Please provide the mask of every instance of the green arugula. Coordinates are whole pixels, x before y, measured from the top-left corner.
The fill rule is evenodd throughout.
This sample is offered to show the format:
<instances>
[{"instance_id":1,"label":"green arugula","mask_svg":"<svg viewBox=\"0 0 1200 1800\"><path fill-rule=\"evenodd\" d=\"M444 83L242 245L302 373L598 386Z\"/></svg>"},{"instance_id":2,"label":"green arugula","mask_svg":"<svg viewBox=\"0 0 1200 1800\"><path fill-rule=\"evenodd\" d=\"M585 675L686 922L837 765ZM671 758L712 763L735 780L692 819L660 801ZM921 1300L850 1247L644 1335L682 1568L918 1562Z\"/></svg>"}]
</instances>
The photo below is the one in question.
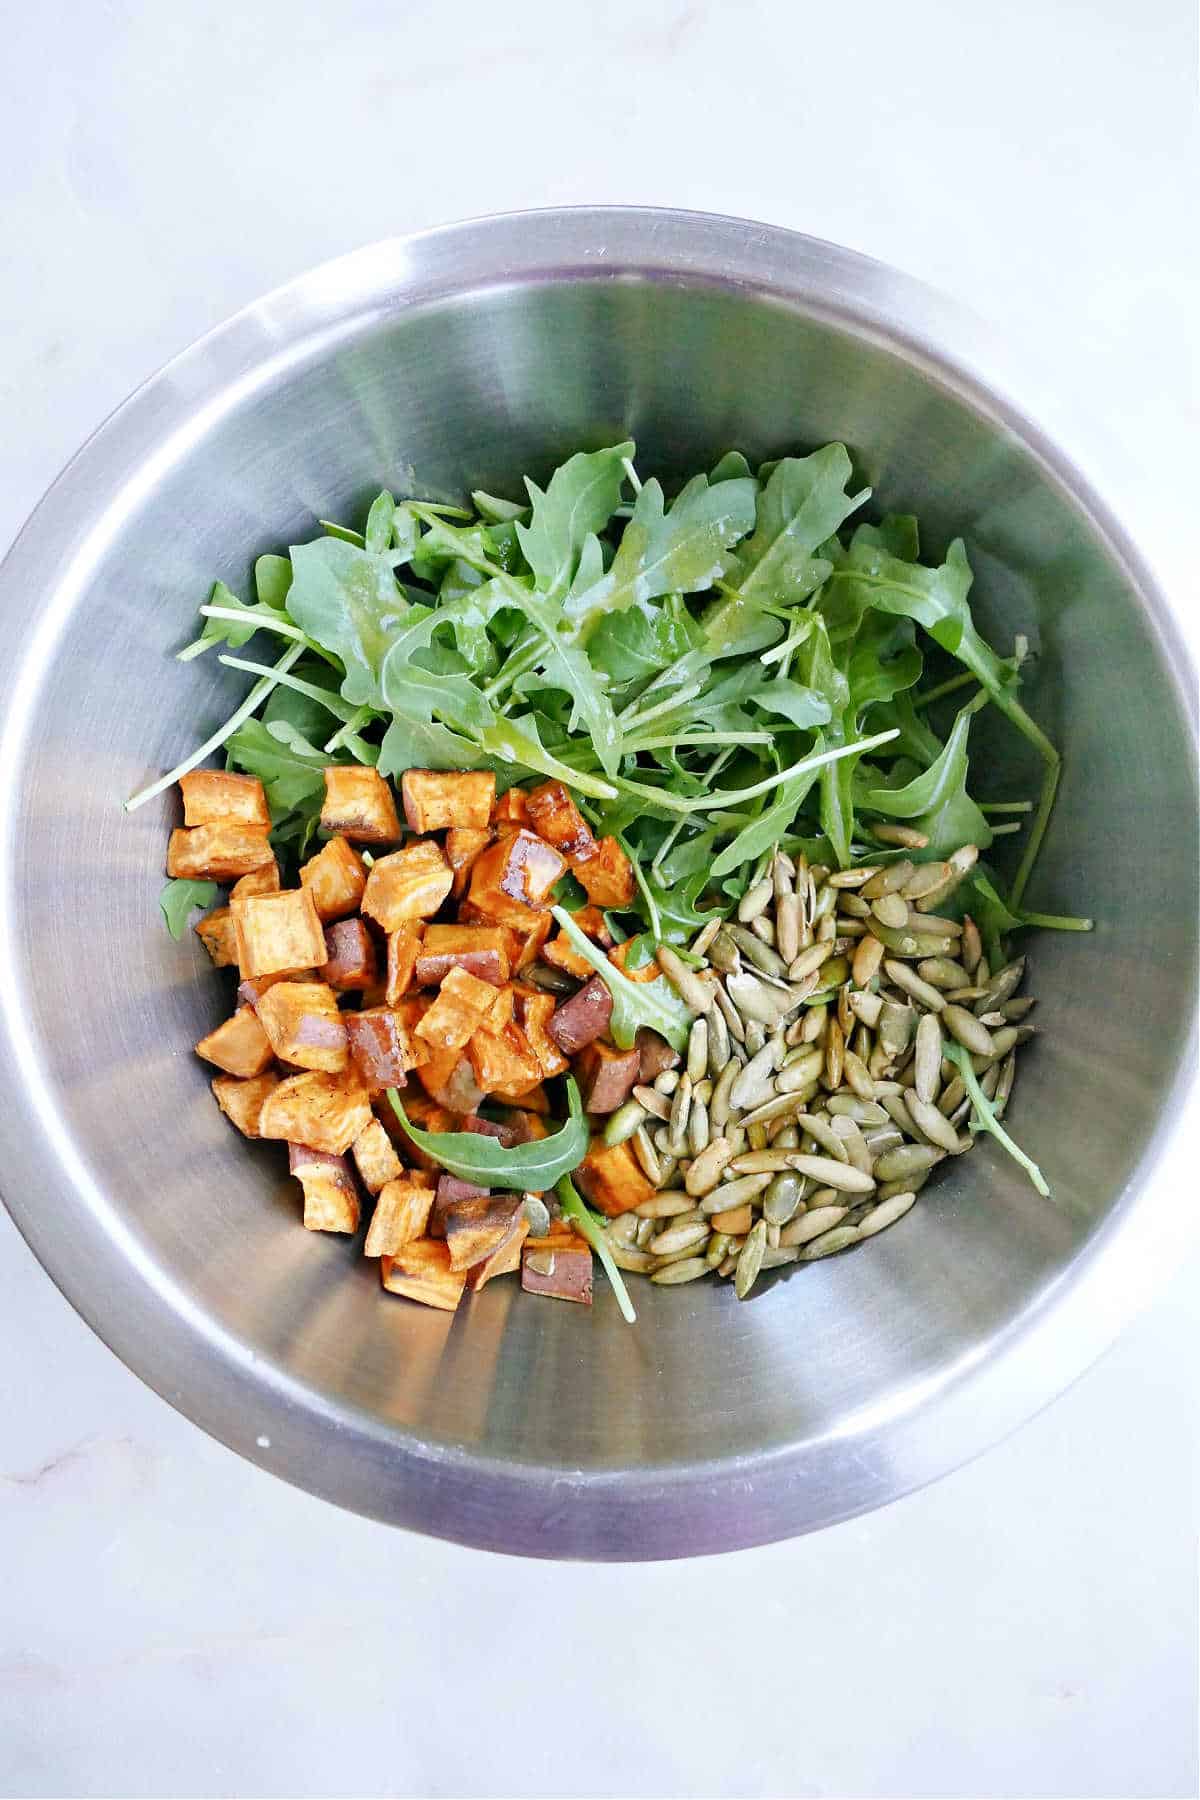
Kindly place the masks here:
<instances>
[{"instance_id":1,"label":"green arugula","mask_svg":"<svg viewBox=\"0 0 1200 1800\"><path fill-rule=\"evenodd\" d=\"M179 941L193 911L211 907L217 895L216 882L174 878L167 882L161 892L159 903L170 934Z\"/></svg>"},{"instance_id":2,"label":"green arugula","mask_svg":"<svg viewBox=\"0 0 1200 1800\"><path fill-rule=\"evenodd\" d=\"M409 1120L396 1088L387 1089L389 1100L407 1135L417 1146L451 1174L489 1188L501 1188L514 1191L546 1192L579 1165L587 1152L590 1136L576 1081L568 1075L566 1085L569 1118L558 1130L543 1139L506 1147L490 1136L462 1131L435 1133L425 1132Z\"/></svg>"},{"instance_id":3,"label":"green arugula","mask_svg":"<svg viewBox=\"0 0 1200 1800\"><path fill-rule=\"evenodd\" d=\"M550 910L575 949L593 967L610 991L613 1004L608 1030L615 1044L622 1049L632 1048L639 1028L651 1027L682 1053L686 1048L688 1036L694 1016L665 978L661 976L651 982L634 982L628 979L582 931L564 908L556 906Z\"/></svg>"}]
</instances>

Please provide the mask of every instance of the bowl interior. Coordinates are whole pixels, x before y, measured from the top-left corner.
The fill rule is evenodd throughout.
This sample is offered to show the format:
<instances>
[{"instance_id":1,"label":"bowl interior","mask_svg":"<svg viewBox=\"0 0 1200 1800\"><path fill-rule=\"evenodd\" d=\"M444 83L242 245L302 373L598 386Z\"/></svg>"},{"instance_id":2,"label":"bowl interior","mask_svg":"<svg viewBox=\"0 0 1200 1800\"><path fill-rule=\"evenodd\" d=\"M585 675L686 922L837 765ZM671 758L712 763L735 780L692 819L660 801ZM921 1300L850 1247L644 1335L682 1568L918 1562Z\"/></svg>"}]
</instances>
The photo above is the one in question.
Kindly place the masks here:
<instances>
[{"instance_id":1,"label":"bowl interior","mask_svg":"<svg viewBox=\"0 0 1200 1800\"><path fill-rule=\"evenodd\" d=\"M138 403L137 428L67 475L88 531L35 567L47 624L12 679L5 781L9 1028L24 1080L9 1139L6 1185L40 1184L45 1215L31 1230L41 1254L123 1355L212 1430L321 1491L383 1515L511 1548L664 1555L772 1533L752 1524L754 1471L790 1459L789 1530L851 1510L865 1490L852 1464L871 1449L876 1498L891 1481L885 1428L967 1377L1048 1302L1130 1198L1129 1181L1158 1121L1189 1024L1195 854L1190 741L1159 642L1128 576L1091 518L1022 429L969 384L870 320L711 274L671 277L648 260L616 274L561 266L421 293L385 284L368 303L310 290L302 321L280 301L166 373ZM627 1330L605 1294L591 1312L523 1300L513 1282L495 1282L452 1319L387 1297L356 1243L306 1233L277 1147L250 1148L220 1119L190 1045L226 1011L231 996L193 937L174 945L156 909L173 796L124 817L119 802L225 716L245 688L212 658L172 662L215 576L245 594L253 556L312 535L317 516L354 517L380 486L452 499L474 486L515 494L520 473L544 474L568 451L633 435L642 472L678 476L736 445L755 459L842 438L883 508L917 512L929 550L963 534L976 572L976 615L1004 652L1021 630L1035 646L1026 702L1067 755L1058 812L1028 900L1044 911L1092 913L1096 935L1038 934L1029 945L1040 1038L1027 1052L1008 1119L1054 1185L1047 1203L988 1142L927 1191L904 1224L859 1254L773 1277L745 1306L726 1287L638 1288L639 1326ZM993 799L1034 794L1032 766L990 721L975 742L979 786ZM642 1507L584 1527L555 1502L556 1484L617 1488L637 1471ZM688 1528L654 1506L678 1478L720 1486L723 1513ZM471 1473L527 1474L542 1500L517 1528L486 1482L462 1496ZM747 1481L745 1517L725 1484L739 1470Z\"/></svg>"}]
</instances>

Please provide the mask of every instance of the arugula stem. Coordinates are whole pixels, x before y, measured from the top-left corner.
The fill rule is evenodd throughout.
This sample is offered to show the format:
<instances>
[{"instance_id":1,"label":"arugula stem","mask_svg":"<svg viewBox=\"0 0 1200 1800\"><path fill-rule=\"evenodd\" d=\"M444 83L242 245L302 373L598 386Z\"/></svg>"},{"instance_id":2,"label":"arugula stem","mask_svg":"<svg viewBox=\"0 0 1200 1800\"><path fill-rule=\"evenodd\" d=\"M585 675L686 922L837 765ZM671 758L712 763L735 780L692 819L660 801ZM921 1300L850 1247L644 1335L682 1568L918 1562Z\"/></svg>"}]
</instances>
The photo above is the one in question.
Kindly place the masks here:
<instances>
[{"instance_id":1,"label":"arugula stem","mask_svg":"<svg viewBox=\"0 0 1200 1800\"><path fill-rule=\"evenodd\" d=\"M813 754L749 787L737 790L715 790L697 798L681 799L666 791L618 776L611 777L613 784L621 791L651 801L669 811L685 815L743 802L765 793L798 775L837 761L847 756L864 753L900 736L898 729L892 728L874 736Z\"/></svg>"},{"instance_id":2,"label":"arugula stem","mask_svg":"<svg viewBox=\"0 0 1200 1800\"><path fill-rule=\"evenodd\" d=\"M933 688L914 698L914 710L921 711L950 694L958 691L978 678L968 669L942 682Z\"/></svg>"},{"instance_id":3,"label":"arugula stem","mask_svg":"<svg viewBox=\"0 0 1200 1800\"><path fill-rule=\"evenodd\" d=\"M563 1213L575 1222L599 1258L611 1285L623 1318L631 1325L636 1324L636 1313L621 1274L612 1256L604 1230L584 1203L569 1176L565 1176L555 1185Z\"/></svg>"},{"instance_id":4,"label":"arugula stem","mask_svg":"<svg viewBox=\"0 0 1200 1800\"><path fill-rule=\"evenodd\" d=\"M492 702L522 675L534 667L543 649L542 641L535 635L534 641L523 648L519 647L512 652L502 670L484 690L485 698Z\"/></svg>"},{"instance_id":5,"label":"arugula stem","mask_svg":"<svg viewBox=\"0 0 1200 1800\"><path fill-rule=\"evenodd\" d=\"M1018 821L1007 822L990 827L992 837L1019 832L1022 828L1022 822Z\"/></svg>"},{"instance_id":6,"label":"arugula stem","mask_svg":"<svg viewBox=\"0 0 1200 1800\"><path fill-rule=\"evenodd\" d=\"M1052 915L1034 912L1021 912L1020 921L1023 926L1074 932L1087 932L1094 929L1094 922L1091 918L1060 915Z\"/></svg>"},{"instance_id":7,"label":"arugula stem","mask_svg":"<svg viewBox=\"0 0 1200 1800\"><path fill-rule=\"evenodd\" d=\"M630 730L642 727L651 720L688 703L700 693L702 684L696 683L682 689L642 713L637 710L641 696L628 704L617 717L623 725L628 721Z\"/></svg>"},{"instance_id":8,"label":"arugula stem","mask_svg":"<svg viewBox=\"0 0 1200 1800\"><path fill-rule=\"evenodd\" d=\"M355 728L351 723L362 709L353 707L328 690L286 673L277 674L278 682L322 705L345 724ZM253 661L223 654L219 659L222 665L242 671L267 676L272 673L271 669Z\"/></svg>"},{"instance_id":9,"label":"arugula stem","mask_svg":"<svg viewBox=\"0 0 1200 1800\"><path fill-rule=\"evenodd\" d=\"M302 642L291 646L276 665L256 684L238 709L216 732L173 769L124 803L124 811L132 812L173 785L181 775L188 773L222 745L243 723L253 715L272 690L304 652L306 645Z\"/></svg>"},{"instance_id":10,"label":"arugula stem","mask_svg":"<svg viewBox=\"0 0 1200 1800\"><path fill-rule=\"evenodd\" d=\"M996 1117L990 1101L984 1093L973 1068L969 1053L959 1044L943 1044L943 1054L956 1064L971 1100L974 1114L972 1129L993 1134L1018 1164L1025 1169L1037 1191L1045 1197L1049 1197L1050 1189L1039 1167L1015 1142L1004 1129Z\"/></svg>"},{"instance_id":11,"label":"arugula stem","mask_svg":"<svg viewBox=\"0 0 1200 1800\"><path fill-rule=\"evenodd\" d=\"M347 720L339 728L324 746L324 754L331 754L344 744L349 744L350 740L356 736L362 726L369 722L373 715L373 708L364 704Z\"/></svg>"},{"instance_id":12,"label":"arugula stem","mask_svg":"<svg viewBox=\"0 0 1200 1800\"><path fill-rule=\"evenodd\" d=\"M662 748L672 748L725 745L768 744L774 741L770 733L747 732L743 733L701 733L645 739L628 737L625 742L625 749L629 752Z\"/></svg>"},{"instance_id":13,"label":"arugula stem","mask_svg":"<svg viewBox=\"0 0 1200 1800\"><path fill-rule=\"evenodd\" d=\"M1033 810L1034 802L1027 800L1011 802L985 802L979 803L979 809L985 814L1028 813Z\"/></svg>"},{"instance_id":14,"label":"arugula stem","mask_svg":"<svg viewBox=\"0 0 1200 1800\"><path fill-rule=\"evenodd\" d=\"M658 907L641 866L638 856L621 834L618 839L630 860L636 883L646 904L649 927L656 943L660 943L663 938L661 917Z\"/></svg>"},{"instance_id":15,"label":"arugula stem","mask_svg":"<svg viewBox=\"0 0 1200 1800\"><path fill-rule=\"evenodd\" d=\"M636 494L640 494L643 484L637 473L631 457L624 457L621 462L627 477Z\"/></svg>"},{"instance_id":16,"label":"arugula stem","mask_svg":"<svg viewBox=\"0 0 1200 1800\"><path fill-rule=\"evenodd\" d=\"M253 618L254 629L272 631L281 636L298 641L307 641L305 633L293 624L281 619L277 621L256 614ZM203 617L229 621L247 625L247 612L205 604L198 609Z\"/></svg>"}]
</instances>

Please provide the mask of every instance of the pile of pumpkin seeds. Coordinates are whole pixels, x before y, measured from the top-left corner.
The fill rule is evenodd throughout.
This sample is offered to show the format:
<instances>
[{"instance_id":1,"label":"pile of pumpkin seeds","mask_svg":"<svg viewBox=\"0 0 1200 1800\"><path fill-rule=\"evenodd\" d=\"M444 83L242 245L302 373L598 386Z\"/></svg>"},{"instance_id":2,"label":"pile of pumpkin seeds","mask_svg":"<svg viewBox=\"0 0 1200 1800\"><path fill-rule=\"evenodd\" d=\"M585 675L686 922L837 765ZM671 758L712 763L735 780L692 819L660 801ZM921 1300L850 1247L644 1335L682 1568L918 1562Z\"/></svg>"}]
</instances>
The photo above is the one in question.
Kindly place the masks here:
<instances>
[{"instance_id":1,"label":"pile of pumpkin seeds","mask_svg":"<svg viewBox=\"0 0 1200 1800\"><path fill-rule=\"evenodd\" d=\"M977 927L934 914L977 862L978 848L967 845L944 862L916 863L908 857L837 871L776 853L766 874L748 889L731 919L707 923L685 955L660 945L659 965L696 1016L683 1068L665 1071L612 1115L604 1135L610 1145L628 1140L656 1194L606 1227L617 1265L662 1285L684 1284L711 1272L733 1279L738 1298L747 1297L762 1271L844 1252L902 1219L938 1164L973 1147L972 1098L947 1043L963 1047L995 1119L1003 1115L1012 1087L1017 1049L1033 1032L1024 1021L1035 1001L1018 995L1025 959L990 968ZM877 835L904 850L927 847L919 833L904 826L881 826Z\"/></svg>"}]
</instances>

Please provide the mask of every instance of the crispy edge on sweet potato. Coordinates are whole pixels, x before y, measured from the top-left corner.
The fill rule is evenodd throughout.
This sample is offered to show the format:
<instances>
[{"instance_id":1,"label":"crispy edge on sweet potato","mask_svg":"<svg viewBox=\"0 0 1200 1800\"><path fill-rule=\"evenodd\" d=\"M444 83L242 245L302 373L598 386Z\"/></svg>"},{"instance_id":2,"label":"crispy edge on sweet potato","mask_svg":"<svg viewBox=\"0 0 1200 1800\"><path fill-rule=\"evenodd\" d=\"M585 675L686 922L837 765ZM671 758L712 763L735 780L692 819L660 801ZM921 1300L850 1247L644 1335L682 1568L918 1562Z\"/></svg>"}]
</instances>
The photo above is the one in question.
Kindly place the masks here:
<instances>
[{"instance_id":1,"label":"crispy edge on sweet potato","mask_svg":"<svg viewBox=\"0 0 1200 1800\"><path fill-rule=\"evenodd\" d=\"M254 1139L260 1137L259 1123L263 1104L279 1082L279 1076L271 1069L257 1076L246 1078L224 1075L214 1078L211 1083L212 1091L220 1109L235 1127L247 1137Z\"/></svg>"},{"instance_id":2,"label":"crispy edge on sweet potato","mask_svg":"<svg viewBox=\"0 0 1200 1800\"><path fill-rule=\"evenodd\" d=\"M325 772L326 793L320 816L320 829L331 835L340 835L352 841L373 844L399 842L402 833L392 791L387 781L373 767L352 764L326 767Z\"/></svg>"},{"instance_id":3,"label":"crispy edge on sweet potato","mask_svg":"<svg viewBox=\"0 0 1200 1800\"><path fill-rule=\"evenodd\" d=\"M416 1026L416 1034L436 1050L462 1049L493 1010L497 991L491 983L481 980L456 963L447 973L431 1006Z\"/></svg>"},{"instance_id":4,"label":"crispy edge on sweet potato","mask_svg":"<svg viewBox=\"0 0 1200 1800\"><path fill-rule=\"evenodd\" d=\"M448 1248L444 1242L426 1238L415 1240L393 1255L382 1256L380 1264L382 1284L387 1291L448 1312L456 1310L465 1287L466 1271L451 1268Z\"/></svg>"},{"instance_id":5,"label":"crispy edge on sweet potato","mask_svg":"<svg viewBox=\"0 0 1200 1800\"><path fill-rule=\"evenodd\" d=\"M556 1003L553 996L533 988L519 985L514 988L515 1018L522 1029L539 1064L542 1078L549 1079L565 1072L569 1065L567 1058L548 1034L547 1027L555 1011Z\"/></svg>"},{"instance_id":6,"label":"crispy edge on sweet potato","mask_svg":"<svg viewBox=\"0 0 1200 1800\"><path fill-rule=\"evenodd\" d=\"M361 909L390 934L406 921L431 918L449 895L453 874L439 845L432 840L422 839L378 859L369 871Z\"/></svg>"},{"instance_id":7,"label":"crispy edge on sweet potato","mask_svg":"<svg viewBox=\"0 0 1200 1800\"><path fill-rule=\"evenodd\" d=\"M356 913L361 904L367 879L367 869L360 855L344 837L337 836L332 838L312 857L301 866L299 873L301 885L311 892L318 915L324 924Z\"/></svg>"},{"instance_id":8,"label":"crispy edge on sweet potato","mask_svg":"<svg viewBox=\"0 0 1200 1800\"><path fill-rule=\"evenodd\" d=\"M256 1001L255 1011L276 1058L302 1068L338 1073L347 1068L349 1057L347 1030L333 989L322 981L276 983Z\"/></svg>"},{"instance_id":9,"label":"crispy edge on sweet potato","mask_svg":"<svg viewBox=\"0 0 1200 1800\"><path fill-rule=\"evenodd\" d=\"M250 1007L239 1007L235 1014L196 1043L195 1052L227 1073L245 1079L262 1074L273 1062L273 1049L255 1010Z\"/></svg>"},{"instance_id":10,"label":"crispy edge on sweet potato","mask_svg":"<svg viewBox=\"0 0 1200 1800\"><path fill-rule=\"evenodd\" d=\"M387 1182L378 1194L374 1213L366 1237L363 1253L368 1257L394 1255L406 1245L424 1235L434 1199L433 1187L410 1176L403 1175Z\"/></svg>"},{"instance_id":11,"label":"crispy edge on sweet potato","mask_svg":"<svg viewBox=\"0 0 1200 1800\"><path fill-rule=\"evenodd\" d=\"M563 783L552 780L536 787L527 794L526 801L529 821L536 832L569 859L590 857L597 852L597 841Z\"/></svg>"},{"instance_id":12,"label":"crispy edge on sweet potato","mask_svg":"<svg viewBox=\"0 0 1200 1800\"><path fill-rule=\"evenodd\" d=\"M180 777L179 782L184 808L184 825L191 828L225 821L269 828L271 821L262 782L259 777L211 769L197 769Z\"/></svg>"},{"instance_id":13,"label":"crispy edge on sweet potato","mask_svg":"<svg viewBox=\"0 0 1200 1800\"><path fill-rule=\"evenodd\" d=\"M453 828L487 830L495 797L495 775L489 771L446 773L411 768L403 775L401 785L402 800L408 825L416 834Z\"/></svg>"},{"instance_id":14,"label":"crispy edge on sweet potato","mask_svg":"<svg viewBox=\"0 0 1200 1800\"><path fill-rule=\"evenodd\" d=\"M480 829L453 827L445 833L444 852L453 872L452 894L458 899L463 895L474 864L480 853L492 842L494 834L491 829Z\"/></svg>"},{"instance_id":15,"label":"crispy edge on sweet potato","mask_svg":"<svg viewBox=\"0 0 1200 1800\"><path fill-rule=\"evenodd\" d=\"M271 862L254 869L237 880L230 891L230 899L252 894L278 893L281 889L282 883L278 863L273 857Z\"/></svg>"},{"instance_id":16,"label":"crispy edge on sweet potato","mask_svg":"<svg viewBox=\"0 0 1200 1800\"><path fill-rule=\"evenodd\" d=\"M334 1075L321 1072L308 1072L283 1079L266 1099L260 1115L260 1135L265 1138L281 1139L333 1155L343 1155L373 1118L368 1093L352 1075Z\"/></svg>"},{"instance_id":17,"label":"crispy edge on sweet potato","mask_svg":"<svg viewBox=\"0 0 1200 1800\"><path fill-rule=\"evenodd\" d=\"M372 1118L351 1144L351 1151L360 1179L371 1194L376 1194L389 1182L401 1177L405 1171L387 1132L378 1118Z\"/></svg>"},{"instance_id":18,"label":"crispy edge on sweet potato","mask_svg":"<svg viewBox=\"0 0 1200 1800\"><path fill-rule=\"evenodd\" d=\"M589 1150L574 1175L575 1184L592 1205L609 1217L619 1216L650 1198L655 1190L641 1169L628 1143L606 1146L601 1137L592 1140Z\"/></svg>"},{"instance_id":19,"label":"crispy edge on sweet potato","mask_svg":"<svg viewBox=\"0 0 1200 1800\"><path fill-rule=\"evenodd\" d=\"M437 986L455 965L476 977L499 988L508 979L510 972L509 952L503 927L468 924L434 924L426 926L414 970L414 979L419 986Z\"/></svg>"},{"instance_id":20,"label":"crispy edge on sweet potato","mask_svg":"<svg viewBox=\"0 0 1200 1800\"><path fill-rule=\"evenodd\" d=\"M496 1276L516 1272L520 1265L523 1245L529 1233L529 1222L522 1211L517 1217L508 1235L484 1258L470 1266L466 1272L467 1285L473 1292L478 1291Z\"/></svg>"},{"instance_id":21,"label":"crispy edge on sweet potato","mask_svg":"<svg viewBox=\"0 0 1200 1800\"><path fill-rule=\"evenodd\" d=\"M635 881L632 863L614 836L601 839L594 853L589 856L571 860L572 871L595 905L607 909L629 907L634 897Z\"/></svg>"},{"instance_id":22,"label":"crispy edge on sweet potato","mask_svg":"<svg viewBox=\"0 0 1200 1800\"><path fill-rule=\"evenodd\" d=\"M225 883L272 862L274 858L266 827L246 825L233 821L218 821L192 828L176 828L170 835L167 859L167 874L172 878L213 880Z\"/></svg>"},{"instance_id":23,"label":"crispy edge on sweet potato","mask_svg":"<svg viewBox=\"0 0 1200 1800\"><path fill-rule=\"evenodd\" d=\"M472 869L469 896L470 903L481 914L502 923L524 924L532 911L545 909L552 886L566 870L566 861L553 847L522 826L480 853Z\"/></svg>"},{"instance_id":24,"label":"crispy edge on sweet potato","mask_svg":"<svg viewBox=\"0 0 1200 1800\"><path fill-rule=\"evenodd\" d=\"M215 909L200 920L194 929L215 967L235 966L237 962L236 935L231 910L227 906Z\"/></svg>"},{"instance_id":25,"label":"crispy edge on sweet potato","mask_svg":"<svg viewBox=\"0 0 1200 1800\"><path fill-rule=\"evenodd\" d=\"M342 1233L353 1235L358 1229L361 1217L361 1203L354 1177L344 1155L319 1153L306 1146L289 1144L289 1169L302 1187L304 1197L303 1224L306 1229Z\"/></svg>"}]
</instances>

